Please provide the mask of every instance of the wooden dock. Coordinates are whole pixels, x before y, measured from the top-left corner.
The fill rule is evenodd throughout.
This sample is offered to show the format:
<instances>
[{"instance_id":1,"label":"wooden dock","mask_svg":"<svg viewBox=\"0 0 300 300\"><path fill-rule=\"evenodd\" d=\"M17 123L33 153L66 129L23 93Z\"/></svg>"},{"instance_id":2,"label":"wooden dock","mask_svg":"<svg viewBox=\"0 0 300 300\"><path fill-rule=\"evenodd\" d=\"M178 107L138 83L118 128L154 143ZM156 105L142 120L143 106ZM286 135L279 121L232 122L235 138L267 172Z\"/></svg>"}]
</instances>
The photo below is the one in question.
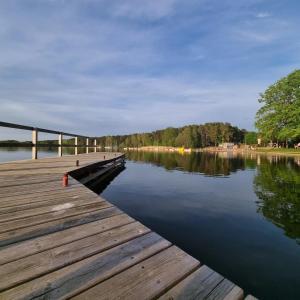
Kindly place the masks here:
<instances>
[{"instance_id":1,"label":"wooden dock","mask_svg":"<svg viewBox=\"0 0 300 300\"><path fill-rule=\"evenodd\" d=\"M0 299L64 299L68 298L81 299L233 299L244 299L243 290L228 280L201 263L174 245L132 218L73 178L73 174L97 167L105 162L119 159L121 154L107 153L90 153L81 155L4 163L0 164ZM62 187L62 177L67 171L70 175L68 187ZM80 166L75 166L78 159Z\"/></svg>"}]
</instances>

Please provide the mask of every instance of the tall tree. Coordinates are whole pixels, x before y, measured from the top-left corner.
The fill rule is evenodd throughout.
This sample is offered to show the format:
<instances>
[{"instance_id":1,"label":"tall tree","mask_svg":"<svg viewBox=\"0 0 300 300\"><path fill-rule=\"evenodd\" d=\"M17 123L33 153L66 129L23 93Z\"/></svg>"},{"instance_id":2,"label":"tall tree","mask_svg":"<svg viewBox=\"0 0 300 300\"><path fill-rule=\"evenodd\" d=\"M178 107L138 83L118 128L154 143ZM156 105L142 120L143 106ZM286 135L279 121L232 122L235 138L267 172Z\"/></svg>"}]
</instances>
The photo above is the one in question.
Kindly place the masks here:
<instances>
[{"instance_id":1,"label":"tall tree","mask_svg":"<svg viewBox=\"0 0 300 300\"><path fill-rule=\"evenodd\" d=\"M300 70L297 70L268 87L266 91L260 95L259 103L262 103L262 107L258 111L256 115L256 122L255 124L263 138L267 140L278 140L287 142L288 139L293 139L295 140L300 138Z\"/></svg>"}]
</instances>

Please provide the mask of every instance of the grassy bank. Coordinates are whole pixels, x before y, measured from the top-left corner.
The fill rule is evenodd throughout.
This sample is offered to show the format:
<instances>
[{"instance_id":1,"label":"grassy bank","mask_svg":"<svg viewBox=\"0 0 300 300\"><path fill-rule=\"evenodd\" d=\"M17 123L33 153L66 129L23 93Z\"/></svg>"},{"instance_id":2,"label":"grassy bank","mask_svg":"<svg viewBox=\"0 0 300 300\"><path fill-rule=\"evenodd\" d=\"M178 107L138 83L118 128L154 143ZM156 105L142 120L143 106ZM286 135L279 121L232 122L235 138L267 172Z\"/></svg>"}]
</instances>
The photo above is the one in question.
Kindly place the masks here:
<instances>
[{"instance_id":1,"label":"grassy bank","mask_svg":"<svg viewBox=\"0 0 300 300\"><path fill-rule=\"evenodd\" d=\"M264 147L260 147L254 152L261 153L279 154L282 155L300 155L300 149L288 148L274 148Z\"/></svg>"}]
</instances>

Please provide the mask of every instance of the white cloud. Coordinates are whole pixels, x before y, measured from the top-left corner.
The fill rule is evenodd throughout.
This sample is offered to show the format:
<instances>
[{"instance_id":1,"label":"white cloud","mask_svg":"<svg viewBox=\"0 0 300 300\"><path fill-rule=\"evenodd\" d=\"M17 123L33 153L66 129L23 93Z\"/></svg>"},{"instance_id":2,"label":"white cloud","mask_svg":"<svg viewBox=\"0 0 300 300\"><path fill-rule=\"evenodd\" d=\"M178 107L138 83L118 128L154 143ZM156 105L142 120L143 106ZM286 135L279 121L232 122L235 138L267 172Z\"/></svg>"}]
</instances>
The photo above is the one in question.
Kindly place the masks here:
<instances>
[{"instance_id":1,"label":"white cloud","mask_svg":"<svg viewBox=\"0 0 300 300\"><path fill-rule=\"evenodd\" d=\"M174 12L175 4L176 0L158 0L160 1L146 0L141 1L139 0L125 0L116 2L114 6L113 15L118 17L137 18L145 18L151 20L155 20L160 19L166 17L170 15Z\"/></svg>"},{"instance_id":2,"label":"white cloud","mask_svg":"<svg viewBox=\"0 0 300 300\"><path fill-rule=\"evenodd\" d=\"M88 0L84 1L49 1L28 7L22 1L2 2L0 13L0 120L90 135L124 133L151 130L163 127L213 121L229 121L242 127L251 128L253 121L253 115L257 107L257 96L266 86L265 81L258 76L269 71L261 66L260 52L252 53L252 45L265 46L282 38L291 28L281 24L271 18L267 20L253 20L253 12L248 24L241 12L247 1L237 5L231 1L225 1L233 10L218 10L218 1L190 1L184 2L172 0L150 1L123 1L119 0L103 1ZM259 64L258 75L246 78L252 71L242 70ZM238 66L237 57L244 57L247 64ZM280 71L271 75L272 81ZM286 70L284 66L278 66L279 70Z\"/></svg>"},{"instance_id":3,"label":"white cloud","mask_svg":"<svg viewBox=\"0 0 300 300\"><path fill-rule=\"evenodd\" d=\"M255 15L257 16L255 17L260 18L266 18L271 17L271 14L267 12L261 12Z\"/></svg>"}]
</instances>

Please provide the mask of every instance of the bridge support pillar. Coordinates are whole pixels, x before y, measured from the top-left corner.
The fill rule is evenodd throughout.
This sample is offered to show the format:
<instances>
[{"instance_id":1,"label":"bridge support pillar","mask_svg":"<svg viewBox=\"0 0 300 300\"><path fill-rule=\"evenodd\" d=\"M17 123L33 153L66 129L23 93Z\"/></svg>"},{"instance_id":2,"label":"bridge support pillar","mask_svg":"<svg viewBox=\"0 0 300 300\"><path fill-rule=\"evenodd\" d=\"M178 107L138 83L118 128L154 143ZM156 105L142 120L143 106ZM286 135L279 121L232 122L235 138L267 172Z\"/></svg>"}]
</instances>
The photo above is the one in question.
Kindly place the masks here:
<instances>
[{"instance_id":1,"label":"bridge support pillar","mask_svg":"<svg viewBox=\"0 0 300 300\"><path fill-rule=\"evenodd\" d=\"M78 155L78 137L75 137L75 153L73 154Z\"/></svg>"},{"instance_id":2,"label":"bridge support pillar","mask_svg":"<svg viewBox=\"0 0 300 300\"><path fill-rule=\"evenodd\" d=\"M35 129L33 129L32 134L32 159L36 160L38 156L37 153L38 149L37 151L38 137L38 131L35 127Z\"/></svg>"},{"instance_id":3,"label":"bridge support pillar","mask_svg":"<svg viewBox=\"0 0 300 300\"><path fill-rule=\"evenodd\" d=\"M97 141L98 140L94 139L94 152L97 152Z\"/></svg>"},{"instance_id":4,"label":"bridge support pillar","mask_svg":"<svg viewBox=\"0 0 300 300\"><path fill-rule=\"evenodd\" d=\"M61 134L63 133L59 134L59 138L58 142L59 142L58 152L58 156L61 157L62 156L62 152L63 138L63 134Z\"/></svg>"},{"instance_id":5,"label":"bridge support pillar","mask_svg":"<svg viewBox=\"0 0 300 300\"><path fill-rule=\"evenodd\" d=\"M86 138L86 153L89 153L89 138Z\"/></svg>"}]
</instances>

